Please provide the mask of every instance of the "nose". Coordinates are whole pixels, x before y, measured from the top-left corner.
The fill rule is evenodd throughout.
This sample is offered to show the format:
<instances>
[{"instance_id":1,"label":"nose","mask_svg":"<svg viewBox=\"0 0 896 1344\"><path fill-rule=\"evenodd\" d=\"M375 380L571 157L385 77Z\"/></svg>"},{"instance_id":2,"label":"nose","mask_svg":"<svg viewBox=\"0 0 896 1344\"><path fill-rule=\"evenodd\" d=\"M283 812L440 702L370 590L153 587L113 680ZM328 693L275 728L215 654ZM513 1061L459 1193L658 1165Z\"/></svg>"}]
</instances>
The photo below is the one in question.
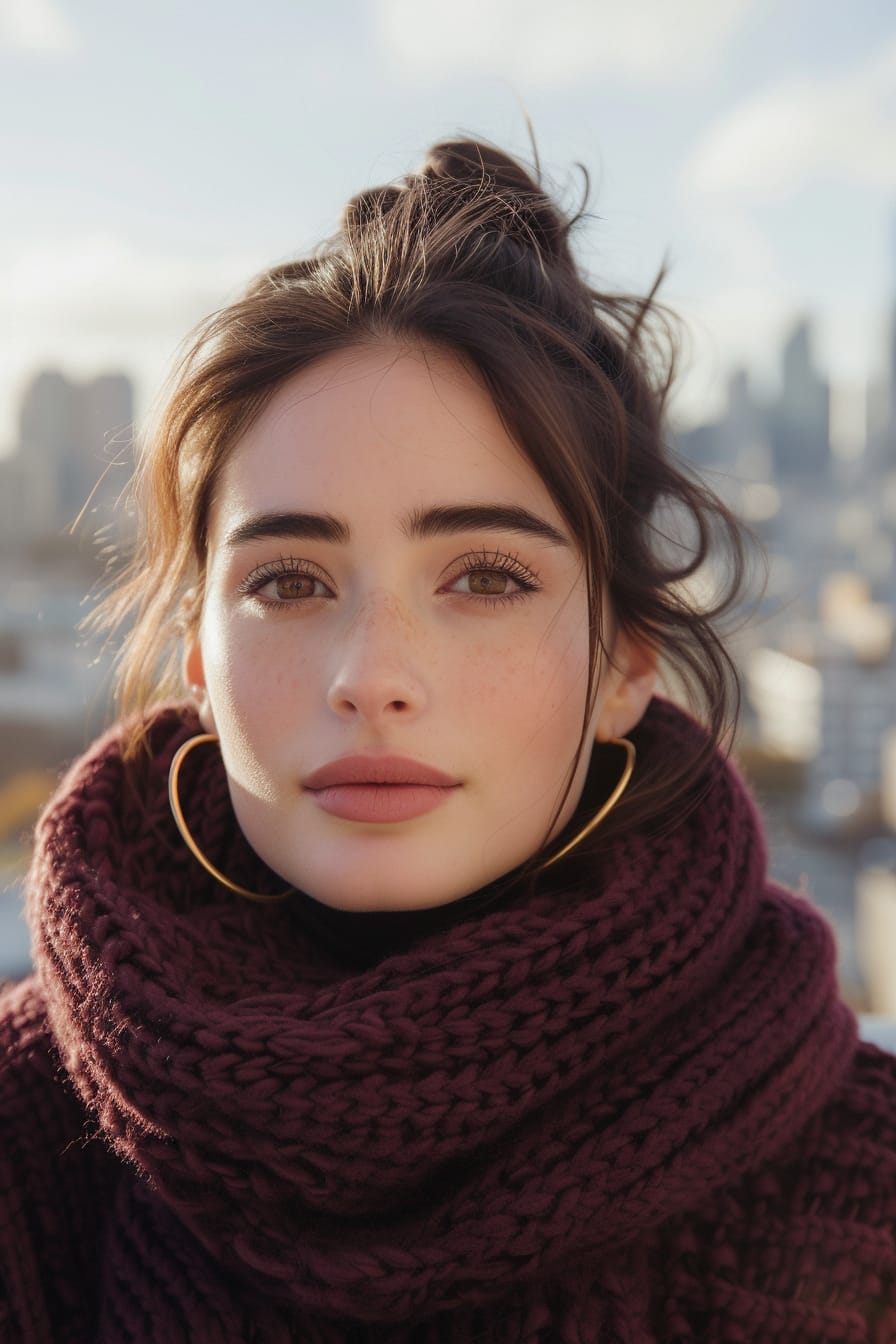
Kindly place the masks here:
<instances>
[{"instance_id":1,"label":"nose","mask_svg":"<svg viewBox=\"0 0 896 1344\"><path fill-rule=\"evenodd\" d=\"M426 702L426 694L420 672L419 636L409 615L395 599L386 593L371 596L348 626L338 645L335 663L327 694L328 707L341 717L358 717L370 723L398 718L409 719L422 711Z\"/></svg>"}]
</instances>

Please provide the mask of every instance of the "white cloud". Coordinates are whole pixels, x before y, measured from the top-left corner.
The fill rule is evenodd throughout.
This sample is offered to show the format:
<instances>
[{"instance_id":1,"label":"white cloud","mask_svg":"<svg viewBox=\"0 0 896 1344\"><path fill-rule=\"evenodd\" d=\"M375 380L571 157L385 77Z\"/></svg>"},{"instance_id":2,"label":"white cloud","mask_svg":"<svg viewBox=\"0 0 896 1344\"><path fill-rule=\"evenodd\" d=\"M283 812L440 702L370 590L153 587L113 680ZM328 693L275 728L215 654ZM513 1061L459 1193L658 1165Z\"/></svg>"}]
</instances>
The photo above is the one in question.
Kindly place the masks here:
<instances>
[{"instance_id":1,"label":"white cloud","mask_svg":"<svg viewBox=\"0 0 896 1344\"><path fill-rule=\"evenodd\" d=\"M142 248L117 236L98 234L59 242L16 246L7 240L0 254L0 291L4 296L4 321L16 340L0 342L0 453L12 444L21 385L39 367L58 367L75 376L86 377L107 369L123 369L136 378L142 404L155 394L183 337L205 314L234 298L249 277L271 259L248 255L172 256Z\"/></svg>"},{"instance_id":2,"label":"white cloud","mask_svg":"<svg viewBox=\"0 0 896 1344\"><path fill-rule=\"evenodd\" d=\"M748 276L676 305L685 322L686 337L674 410L682 424L691 425L709 420L722 413L729 373L737 367L747 368L759 396L772 397L780 385L781 347L797 322L808 315L812 323L813 353L817 369L830 379L835 391L863 389L878 372L882 346L879 313L871 303L845 299L826 308L825 312L809 311L800 297L769 280L753 281Z\"/></svg>"},{"instance_id":3,"label":"white cloud","mask_svg":"<svg viewBox=\"0 0 896 1344\"><path fill-rule=\"evenodd\" d=\"M861 66L842 74L797 75L739 104L709 131L682 170L683 203L704 269L700 292L686 308L693 325L696 366L683 400L685 419L700 419L701 395L717 405L725 370L737 362L748 366L766 392L777 384L780 342L795 319L808 313L814 318L817 361L838 386L861 385L878 369L881 347L878 324L886 293L865 283L861 289L850 280L853 270L848 263L861 222L850 208L850 183L865 189L852 195L867 202L867 191L877 192L882 219L896 186L896 42L890 42ZM779 253L769 212L756 209L793 197L792 210L801 209L800 195L819 181L840 183L837 212L825 221L822 244L817 237L803 267L794 252ZM806 230L814 228L812 216L806 218ZM866 212L867 203L854 208Z\"/></svg>"},{"instance_id":4,"label":"white cloud","mask_svg":"<svg viewBox=\"0 0 896 1344\"><path fill-rule=\"evenodd\" d=\"M383 42L406 72L422 80L462 72L484 71L520 81L529 86L554 87L596 74L654 82L675 82L704 67L721 50L750 7L750 0L633 0L552 0L455 0L450 4L429 4L416 0L374 0L374 16Z\"/></svg>"},{"instance_id":5,"label":"white cloud","mask_svg":"<svg viewBox=\"0 0 896 1344\"><path fill-rule=\"evenodd\" d=\"M676 306L686 325L686 339L674 404L676 413L683 424L697 424L709 420L722 413L728 376L732 368L747 367L760 392L768 394L776 386L778 354L782 341L799 314L791 299L773 287L738 282Z\"/></svg>"},{"instance_id":6,"label":"white cloud","mask_svg":"<svg viewBox=\"0 0 896 1344\"><path fill-rule=\"evenodd\" d=\"M250 271L232 273L235 258L215 256L180 257L140 248L135 242L112 233L93 233L79 237L16 247L8 244L4 249L6 260L0 267L0 284L8 305L18 312L18 320L43 326L47 317L64 322L76 321L98 331L110 325L144 328L169 319L173 309L191 312L199 296L204 300L215 291L220 299L222 285L234 286L248 278ZM255 258L248 265L258 265Z\"/></svg>"},{"instance_id":7,"label":"white cloud","mask_svg":"<svg viewBox=\"0 0 896 1344\"><path fill-rule=\"evenodd\" d=\"M0 0L0 51L11 51L51 57L68 56L77 51L81 45L79 35L58 0Z\"/></svg>"},{"instance_id":8,"label":"white cloud","mask_svg":"<svg viewBox=\"0 0 896 1344\"><path fill-rule=\"evenodd\" d=\"M844 75L795 77L740 104L710 130L686 164L682 177L687 188L703 193L735 195L766 199L787 195L819 175L830 172L848 180L861 181L886 190L896 190L896 41L883 48L872 60Z\"/></svg>"}]
</instances>

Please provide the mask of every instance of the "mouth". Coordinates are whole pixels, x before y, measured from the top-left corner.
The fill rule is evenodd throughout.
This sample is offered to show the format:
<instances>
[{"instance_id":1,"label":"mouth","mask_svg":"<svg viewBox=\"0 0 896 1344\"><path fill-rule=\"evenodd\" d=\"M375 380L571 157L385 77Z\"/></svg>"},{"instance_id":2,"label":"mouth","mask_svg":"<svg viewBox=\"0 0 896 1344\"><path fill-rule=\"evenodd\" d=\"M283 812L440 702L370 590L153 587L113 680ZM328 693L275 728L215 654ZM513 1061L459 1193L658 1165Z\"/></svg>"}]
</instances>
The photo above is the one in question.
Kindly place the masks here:
<instances>
[{"instance_id":1,"label":"mouth","mask_svg":"<svg viewBox=\"0 0 896 1344\"><path fill-rule=\"evenodd\" d=\"M421 784L392 784L367 783L335 785L310 791L316 804L327 813L345 820L360 822L394 822L408 820L428 813L445 801L459 786L437 786Z\"/></svg>"},{"instance_id":2,"label":"mouth","mask_svg":"<svg viewBox=\"0 0 896 1344\"><path fill-rule=\"evenodd\" d=\"M347 756L329 763L312 772L303 780L303 787L321 809L329 814L348 821L382 823L409 820L432 811L446 801L461 785L459 781L427 764L408 758L392 756Z\"/></svg>"}]
</instances>

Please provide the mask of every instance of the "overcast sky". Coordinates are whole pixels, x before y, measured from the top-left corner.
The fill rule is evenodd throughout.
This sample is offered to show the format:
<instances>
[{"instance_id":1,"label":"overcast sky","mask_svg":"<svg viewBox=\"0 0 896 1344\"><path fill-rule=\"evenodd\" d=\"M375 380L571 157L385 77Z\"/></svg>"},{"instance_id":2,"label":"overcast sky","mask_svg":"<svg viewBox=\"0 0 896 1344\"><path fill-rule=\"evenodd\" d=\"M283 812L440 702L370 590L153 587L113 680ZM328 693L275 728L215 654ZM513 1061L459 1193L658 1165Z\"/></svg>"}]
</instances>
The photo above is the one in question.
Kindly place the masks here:
<instances>
[{"instance_id":1,"label":"overcast sky","mask_svg":"<svg viewBox=\"0 0 896 1344\"><path fill-rule=\"evenodd\" d=\"M137 378L140 410L146 409L181 337L200 316L233 296L254 270L308 248L334 227L344 198L415 166L429 142L464 130L527 154L524 108L533 121L543 165L572 202L577 198L576 160L591 172L596 220L580 233L580 251L597 281L643 289L666 257L672 265L665 295L688 323L690 360L680 388L680 415L693 421L717 410L730 364L743 361L770 388L782 335L802 311L817 319L819 360L844 384L859 385L883 367L885 317L896 291L896 4L891 0L511 0L238 0L0 0L0 451L12 445L18 392L35 366L57 366L77 376L122 367Z\"/></svg>"}]
</instances>

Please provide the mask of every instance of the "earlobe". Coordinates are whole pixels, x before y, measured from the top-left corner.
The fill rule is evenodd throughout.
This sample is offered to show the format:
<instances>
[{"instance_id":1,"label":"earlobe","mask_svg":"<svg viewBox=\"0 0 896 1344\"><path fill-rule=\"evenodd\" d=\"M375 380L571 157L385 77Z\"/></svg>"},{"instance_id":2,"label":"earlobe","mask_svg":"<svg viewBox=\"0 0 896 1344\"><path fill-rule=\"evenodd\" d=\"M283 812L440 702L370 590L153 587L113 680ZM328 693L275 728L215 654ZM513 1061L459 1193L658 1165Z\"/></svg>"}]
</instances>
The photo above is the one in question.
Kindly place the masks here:
<instances>
[{"instance_id":1,"label":"earlobe","mask_svg":"<svg viewBox=\"0 0 896 1344\"><path fill-rule=\"evenodd\" d=\"M200 644L197 639L193 639L184 647L182 662L182 671L183 679L193 693L195 688L204 689L205 685L204 669Z\"/></svg>"}]
</instances>

